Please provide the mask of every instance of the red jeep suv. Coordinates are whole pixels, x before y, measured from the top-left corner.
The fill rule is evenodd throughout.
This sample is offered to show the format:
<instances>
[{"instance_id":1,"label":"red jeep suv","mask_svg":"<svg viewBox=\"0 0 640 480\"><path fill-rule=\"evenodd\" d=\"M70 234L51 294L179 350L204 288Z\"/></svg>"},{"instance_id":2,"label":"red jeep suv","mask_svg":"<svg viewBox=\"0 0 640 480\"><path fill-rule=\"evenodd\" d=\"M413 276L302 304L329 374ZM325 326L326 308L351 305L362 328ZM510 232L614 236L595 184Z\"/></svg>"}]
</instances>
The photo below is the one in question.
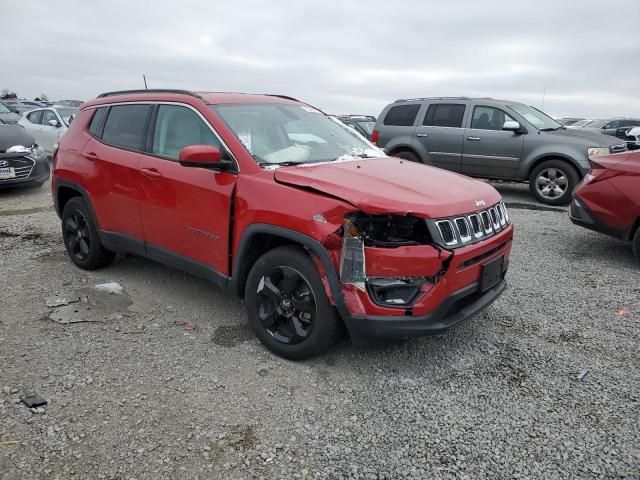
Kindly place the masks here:
<instances>
[{"instance_id":1,"label":"red jeep suv","mask_svg":"<svg viewBox=\"0 0 640 480\"><path fill-rule=\"evenodd\" d=\"M276 354L296 360L315 355L334 344L346 329L354 342L370 337L401 338L441 332L467 319L491 303L503 292L514 229L498 191L484 183L438 169L387 156L350 128L309 105L286 96L158 90L108 92L85 104L54 154L53 195L67 252L77 267L93 269L109 265L117 251L138 254L227 286L245 301L250 324L261 341Z\"/></svg>"}]
</instances>

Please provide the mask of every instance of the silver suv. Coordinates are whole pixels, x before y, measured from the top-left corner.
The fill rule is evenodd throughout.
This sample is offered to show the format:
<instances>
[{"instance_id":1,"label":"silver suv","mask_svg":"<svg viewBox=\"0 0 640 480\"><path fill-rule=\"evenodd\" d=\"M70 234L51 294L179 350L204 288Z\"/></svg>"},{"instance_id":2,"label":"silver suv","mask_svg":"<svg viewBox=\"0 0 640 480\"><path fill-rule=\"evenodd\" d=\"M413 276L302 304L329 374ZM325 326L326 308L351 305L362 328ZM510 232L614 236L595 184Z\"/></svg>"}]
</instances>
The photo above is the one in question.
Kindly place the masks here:
<instances>
[{"instance_id":1,"label":"silver suv","mask_svg":"<svg viewBox=\"0 0 640 480\"><path fill-rule=\"evenodd\" d=\"M541 202L552 205L569 204L574 188L590 168L589 157L626 151L626 144L614 137L580 129L567 129L541 111L521 103L485 98L449 97L398 100L386 107L379 116L371 140L391 155L475 177L528 181L533 195Z\"/></svg>"}]
</instances>

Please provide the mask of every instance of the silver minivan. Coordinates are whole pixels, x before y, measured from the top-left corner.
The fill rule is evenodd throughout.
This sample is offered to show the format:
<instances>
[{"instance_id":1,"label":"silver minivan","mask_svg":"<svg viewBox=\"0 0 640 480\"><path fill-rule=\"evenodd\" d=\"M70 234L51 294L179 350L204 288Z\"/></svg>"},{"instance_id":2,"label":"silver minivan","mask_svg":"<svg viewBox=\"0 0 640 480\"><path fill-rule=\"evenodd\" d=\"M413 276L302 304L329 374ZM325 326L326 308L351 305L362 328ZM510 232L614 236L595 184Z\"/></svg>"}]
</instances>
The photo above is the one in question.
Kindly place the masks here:
<instances>
[{"instance_id":1,"label":"silver minivan","mask_svg":"<svg viewBox=\"0 0 640 480\"><path fill-rule=\"evenodd\" d=\"M371 140L391 155L475 177L521 181L528 181L533 195L541 202L552 205L562 205L570 202L573 189L590 168L589 157L626 151L625 142L611 136L579 129L567 129L541 111L521 103L487 98L438 97L398 100L386 107L379 116Z\"/></svg>"}]
</instances>

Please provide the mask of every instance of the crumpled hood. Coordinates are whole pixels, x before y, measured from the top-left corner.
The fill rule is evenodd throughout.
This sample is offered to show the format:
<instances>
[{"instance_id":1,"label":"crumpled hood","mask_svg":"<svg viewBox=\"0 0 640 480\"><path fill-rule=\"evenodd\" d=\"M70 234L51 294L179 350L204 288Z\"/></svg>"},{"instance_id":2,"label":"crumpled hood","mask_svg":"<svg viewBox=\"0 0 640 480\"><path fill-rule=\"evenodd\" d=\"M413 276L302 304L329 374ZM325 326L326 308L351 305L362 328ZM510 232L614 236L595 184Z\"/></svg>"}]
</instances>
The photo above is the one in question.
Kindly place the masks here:
<instances>
[{"instance_id":1,"label":"crumpled hood","mask_svg":"<svg viewBox=\"0 0 640 480\"><path fill-rule=\"evenodd\" d=\"M26 133L25 129L19 125L0 125L0 153L4 152L9 148L15 146L23 146L29 149L35 142L34 138L30 135Z\"/></svg>"},{"instance_id":2,"label":"crumpled hood","mask_svg":"<svg viewBox=\"0 0 640 480\"><path fill-rule=\"evenodd\" d=\"M424 218L441 218L470 212L481 209L475 203L483 201L489 206L499 202L502 196L489 184L437 168L394 158L387 157L378 159L368 159L296 166L279 168L273 173L277 182L303 188L307 188L339 198L351 204L365 213L389 213L404 214L411 213Z\"/></svg>"},{"instance_id":3,"label":"crumpled hood","mask_svg":"<svg viewBox=\"0 0 640 480\"><path fill-rule=\"evenodd\" d=\"M572 137L578 139L585 139L585 146L590 147L596 147L600 146L605 147L609 147L615 145L623 144L625 141L613 136L604 134L598 131L590 130L586 128L577 128L573 129L562 129L554 131L543 132L552 136Z\"/></svg>"}]
</instances>

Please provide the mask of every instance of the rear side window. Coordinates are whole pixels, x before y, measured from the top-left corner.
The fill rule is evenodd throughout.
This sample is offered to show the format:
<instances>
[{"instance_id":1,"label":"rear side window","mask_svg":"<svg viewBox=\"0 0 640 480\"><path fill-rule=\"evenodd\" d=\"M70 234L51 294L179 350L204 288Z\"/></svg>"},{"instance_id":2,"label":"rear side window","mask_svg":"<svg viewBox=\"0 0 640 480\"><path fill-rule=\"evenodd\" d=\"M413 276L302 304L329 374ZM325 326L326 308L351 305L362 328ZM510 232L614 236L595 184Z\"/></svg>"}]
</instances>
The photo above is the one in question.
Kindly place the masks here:
<instances>
[{"instance_id":1,"label":"rear side window","mask_svg":"<svg viewBox=\"0 0 640 480\"><path fill-rule=\"evenodd\" d=\"M423 125L427 126L450 127L462 127L462 124L466 105L458 104L433 104L430 105L424 120Z\"/></svg>"},{"instance_id":2,"label":"rear side window","mask_svg":"<svg viewBox=\"0 0 640 480\"><path fill-rule=\"evenodd\" d=\"M39 111L33 112L27 115L27 119L33 124L41 124L43 112L41 110Z\"/></svg>"},{"instance_id":3,"label":"rear side window","mask_svg":"<svg viewBox=\"0 0 640 480\"><path fill-rule=\"evenodd\" d=\"M392 107L387 113L384 119L384 125L407 126L412 126L420 108L420 104L411 104L407 105L400 105Z\"/></svg>"},{"instance_id":4,"label":"rear side window","mask_svg":"<svg viewBox=\"0 0 640 480\"><path fill-rule=\"evenodd\" d=\"M107 109L104 107L100 108L97 108L95 111L89 126L89 131L93 136L99 137L102 124L106 114Z\"/></svg>"},{"instance_id":5,"label":"rear side window","mask_svg":"<svg viewBox=\"0 0 640 480\"><path fill-rule=\"evenodd\" d=\"M110 108L105 124L102 136L103 141L112 145L134 150L143 150L145 141L144 135L147 121L151 109L151 105L126 105L114 106Z\"/></svg>"}]
</instances>

